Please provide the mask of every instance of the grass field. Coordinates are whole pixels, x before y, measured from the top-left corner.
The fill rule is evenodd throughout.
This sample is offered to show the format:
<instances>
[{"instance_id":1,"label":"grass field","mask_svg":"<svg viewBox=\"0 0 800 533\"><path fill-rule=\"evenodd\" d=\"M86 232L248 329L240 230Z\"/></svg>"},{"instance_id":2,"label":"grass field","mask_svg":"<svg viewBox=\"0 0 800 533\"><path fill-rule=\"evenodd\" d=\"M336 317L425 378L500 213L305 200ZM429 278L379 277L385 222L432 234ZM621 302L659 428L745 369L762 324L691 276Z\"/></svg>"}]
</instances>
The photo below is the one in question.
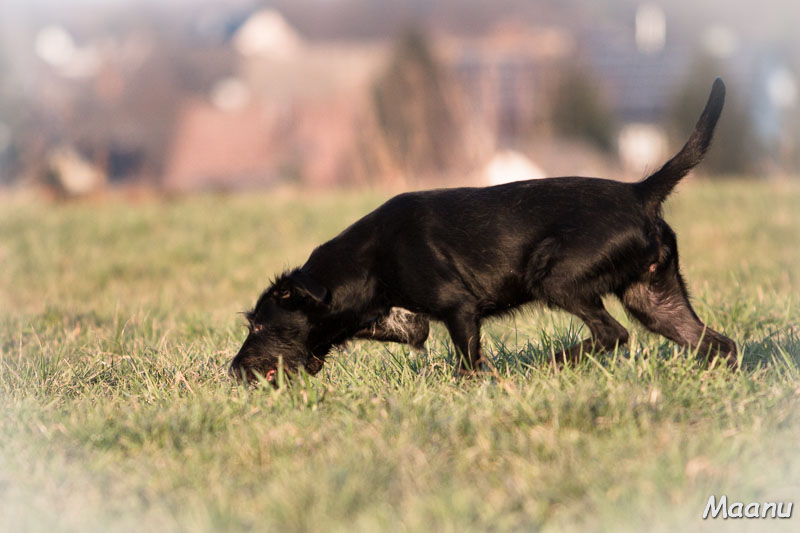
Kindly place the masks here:
<instances>
[{"instance_id":1,"label":"grass field","mask_svg":"<svg viewBox=\"0 0 800 533\"><path fill-rule=\"evenodd\" d=\"M551 350L582 335L582 325L563 314L533 310L485 326L483 343L499 370L497 378L452 379L452 347L442 326L435 326L426 355L409 354L403 346L356 342L333 354L320 376L279 391L234 386L226 377L226 365L244 338L242 312L277 271L303 262L312 249L385 199L376 194L210 196L133 204L122 200L56 205L29 198L0 198L0 531L173 531L258 530L281 531L689 530L738 529L798 531L800 519L764 521L702 521L701 516L710 494L741 501L800 501L800 186L735 182L714 184L692 180L667 204L666 217L678 232L682 262L698 313L708 323L736 340L744 357L742 371L701 367L687 352L632 325L615 302L611 312L632 330L631 346L556 373L545 362Z\"/></svg>"}]
</instances>

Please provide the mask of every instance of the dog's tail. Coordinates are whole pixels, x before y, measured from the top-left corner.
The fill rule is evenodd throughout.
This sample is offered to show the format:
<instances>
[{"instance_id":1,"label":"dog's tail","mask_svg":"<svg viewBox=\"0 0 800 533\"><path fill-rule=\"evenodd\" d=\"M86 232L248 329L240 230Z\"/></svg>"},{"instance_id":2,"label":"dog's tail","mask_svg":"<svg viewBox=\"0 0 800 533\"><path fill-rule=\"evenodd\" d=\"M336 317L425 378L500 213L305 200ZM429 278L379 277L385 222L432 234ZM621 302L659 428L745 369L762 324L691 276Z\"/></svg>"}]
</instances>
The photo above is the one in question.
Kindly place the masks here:
<instances>
[{"instance_id":1,"label":"dog's tail","mask_svg":"<svg viewBox=\"0 0 800 533\"><path fill-rule=\"evenodd\" d=\"M657 171L639 183L635 184L636 189L644 200L646 207L651 210L659 208L662 203L681 179L702 160L710 145L716 124L721 114L725 97L725 86L721 79L717 78L713 84L709 98L703 111L691 135L683 148Z\"/></svg>"}]
</instances>

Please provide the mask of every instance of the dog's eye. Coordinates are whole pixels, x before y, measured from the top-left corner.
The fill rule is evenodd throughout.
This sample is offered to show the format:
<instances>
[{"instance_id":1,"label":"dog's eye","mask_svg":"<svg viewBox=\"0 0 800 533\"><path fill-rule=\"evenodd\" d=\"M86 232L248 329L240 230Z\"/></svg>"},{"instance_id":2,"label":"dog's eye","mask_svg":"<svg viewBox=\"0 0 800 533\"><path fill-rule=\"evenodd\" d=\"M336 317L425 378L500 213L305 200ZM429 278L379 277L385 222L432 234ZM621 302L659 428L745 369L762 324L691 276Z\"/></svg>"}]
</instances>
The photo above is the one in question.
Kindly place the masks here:
<instances>
[{"instance_id":1,"label":"dog's eye","mask_svg":"<svg viewBox=\"0 0 800 533\"><path fill-rule=\"evenodd\" d=\"M253 333L257 333L263 330L264 326L262 324L254 323L251 325L251 329Z\"/></svg>"},{"instance_id":2,"label":"dog's eye","mask_svg":"<svg viewBox=\"0 0 800 533\"><path fill-rule=\"evenodd\" d=\"M291 291L287 289L288 290L284 290L276 291L275 296L280 299L286 299L290 298L291 294Z\"/></svg>"}]
</instances>

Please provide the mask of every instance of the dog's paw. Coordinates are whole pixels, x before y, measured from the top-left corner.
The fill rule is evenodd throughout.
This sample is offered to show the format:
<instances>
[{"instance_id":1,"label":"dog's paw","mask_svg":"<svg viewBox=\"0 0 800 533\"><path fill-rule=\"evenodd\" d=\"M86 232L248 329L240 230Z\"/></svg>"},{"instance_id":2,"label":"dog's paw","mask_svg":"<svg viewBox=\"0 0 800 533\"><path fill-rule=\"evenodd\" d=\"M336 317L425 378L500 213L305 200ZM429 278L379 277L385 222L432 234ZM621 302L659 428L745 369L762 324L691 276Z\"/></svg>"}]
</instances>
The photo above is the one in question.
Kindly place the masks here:
<instances>
[{"instance_id":1,"label":"dog's paw","mask_svg":"<svg viewBox=\"0 0 800 533\"><path fill-rule=\"evenodd\" d=\"M732 371L737 371L740 367L738 360L738 357L736 353L727 353L729 354L720 353L720 354L709 359L708 368L726 366Z\"/></svg>"}]
</instances>

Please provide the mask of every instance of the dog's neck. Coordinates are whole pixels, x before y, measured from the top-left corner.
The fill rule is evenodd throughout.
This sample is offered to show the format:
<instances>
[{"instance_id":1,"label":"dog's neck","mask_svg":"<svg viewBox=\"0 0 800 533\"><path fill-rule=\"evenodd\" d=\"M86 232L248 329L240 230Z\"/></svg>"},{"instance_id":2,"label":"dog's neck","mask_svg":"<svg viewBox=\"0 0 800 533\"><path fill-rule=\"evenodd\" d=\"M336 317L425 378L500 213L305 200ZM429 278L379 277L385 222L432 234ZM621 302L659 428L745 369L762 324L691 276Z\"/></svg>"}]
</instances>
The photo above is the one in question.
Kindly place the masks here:
<instances>
[{"instance_id":1,"label":"dog's neck","mask_svg":"<svg viewBox=\"0 0 800 533\"><path fill-rule=\"evenodd\" d=\"M353 253L344 246L339 239L335 239L316 248L301 269L330 291L331 297L328 310L315 317L322 324L331 344L338 344L345 341L364 325L365 317L372 320L388 310L388 306L381 296L378 281L372 274L373 270L368 263L371 254Z\"/></svg>"}]
</instances>

